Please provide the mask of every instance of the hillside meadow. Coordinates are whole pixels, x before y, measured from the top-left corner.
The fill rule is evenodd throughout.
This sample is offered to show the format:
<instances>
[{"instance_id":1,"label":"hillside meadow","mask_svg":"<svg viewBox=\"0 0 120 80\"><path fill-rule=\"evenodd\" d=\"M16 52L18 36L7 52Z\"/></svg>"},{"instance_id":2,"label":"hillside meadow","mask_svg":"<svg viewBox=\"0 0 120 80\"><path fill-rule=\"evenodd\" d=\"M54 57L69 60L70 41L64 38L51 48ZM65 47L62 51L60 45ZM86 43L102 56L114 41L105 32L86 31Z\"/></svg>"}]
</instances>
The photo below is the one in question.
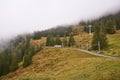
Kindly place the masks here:
<instances>
[{"instance_id":1,"label":"hillside meadow","mask_svg":"<svg viewBox=\"0 0 120 80\"><path fill-rule=\"evenodd\" d=\"M6 75L1 77L0 79L3 80L120 80L120 76L119 78L120 72L120 60L119 58L117 59L108 58L100 57L86 53L75 50L72 48L65 47L67 48L62 48L46 47L44 46L42 51L38 52L33 58L32 60L32 64L26 68L23 68L22 66L23 62L20 62L19 65L19 69ZM119 51L120 45L120 30L119 30L115 33L117 34L107 35L108 41L108 47L107 47L103 50L104 54L115 56L120 56L120 49ZM85 49L86 49L84 44L88 43L89 45L89 49L91 46L92 38L93 34L91 35L90 35L86 33L81 34L83 35L78 35L74 36L76 44L74 47ZM33 46L37 46L44 45L46 41L46 37L42 37L41 39L37 40L31 40L31 45ZM61 40L63 39L62 37Z\"/></svg>"},{"instance_id":2,"label":"hillside meadow","mask_svg":"<svg viewBox=\"0 0 120 80\"><path fill-rule=\"evenodd\" d=\"M113 56L120 56L120 30L117 30L115 34L107 34L107 36L108 46L104 49L102 50L104 53L105 54ZM89 44L89 48L91 48L92 37L93 35L94 34L90 35L88 33L84 33L81 35L76 35L74 36L75 42L75 46L74 47L85 49L87 49L85 45L85 44ZM46 42L46 37L43 37L39 40L32 40L31 43L32 45L36 45L45 44ZM68 39L70 38L68 37L67 37ZM62 37L61 40L63 39Z\"/></svg>"},{"instance_id":3,"label":"hillside meadow","mask_svg":"<svg viewBox=\"0 0 120 80\"><path fill-rule=\"evenodd\" d=\"M32 61L33 61L31 65L26 68L24 68L21 66L20 65L19 69L14 72L12 72L5 76L2 76L0 79L3 80L119 80L120 78L120 59L116 59L100 57L96 56L86 53L81 52L76 50L74 50L71 48L58 48L48 47L44 47L42 51L37 53L33 58Z\"/></svg>"}]
</instances>

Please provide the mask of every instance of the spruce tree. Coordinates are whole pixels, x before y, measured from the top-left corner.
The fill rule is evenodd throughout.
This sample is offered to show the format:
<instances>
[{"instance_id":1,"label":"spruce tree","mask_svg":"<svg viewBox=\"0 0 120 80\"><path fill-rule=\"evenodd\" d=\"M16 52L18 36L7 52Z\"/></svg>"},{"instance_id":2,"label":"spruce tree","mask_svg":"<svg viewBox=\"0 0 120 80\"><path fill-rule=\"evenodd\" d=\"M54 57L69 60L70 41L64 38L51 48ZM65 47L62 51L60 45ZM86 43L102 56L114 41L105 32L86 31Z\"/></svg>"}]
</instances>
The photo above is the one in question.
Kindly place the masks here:
<instances>
[{"instance_id":1,"label":"spruce tree","mask_svg":"<svg viewBox=\"0 0 120 80\"><path fill-rule=\"evenodd\" d=\"M53 36L51 36L50 42L50 46L54 46L55 44L55 40Z\"/></svg>"},{"instance_id":2,"label":"spruce tree","mask_svg":"<svg viewBox=\"0 0 120 80\"><path fill-rule=\"evenodd\" d=\"M51 37L52 36L48 35L46 41L46 46L50 46L51 41Z\"/></svg>"},{"instance_id":3,"label":"spruce tree","mask_svg":"<svg viewBox=\"0 0 120 80\"><path fill-rule=\"evenodd\" d=\"M75 42L74 38L73 33L71 33L69 39L68 46L72 46L71 47L75 44Z\"/></svg>"},{"instance_id":4,"label":"spruce tree","mask_svg":"<svg viewBox=\"0 0 120 80\"><path fill-rule=\"evenodd\" d=\"M29 52L25 54L24 58L23 67L25 67L29 66L32 62L32 54L33 53Z\"/></svg>"},{"instance_id":5,"label":"spruce tree","mask_svg":"<svg viewBox=\"0 0 120 80\"><path fill-rule=\"evenodd\" d=\"M55 44L54 36L50 35L48 35L46 41L46 46L54 46Z\"/></svg>"},{"instance_id":6,"label":"spruce tree","mask_svg":"<svg viewBox=\"0 0 120 80\"><path fill-rule=\"evenodd\" d=\"M59 34L56 38L55 43L57 45L62 45L61 38L60 40Z\"/></svg>"},{"instance_id":7,"label":"spruce tree","mask_svg":"<svg viewBox=\"0 0 120 80\"><path fill-rule=\"evenodd\" d=\"M17 49L13 48L11 54L11 62L10 67L10 71L15 71L18 67L17 55L16 50Z\"/></svg>"},{"instance_id":8,"label":"spruce tree","mask_svg":"<svg viewBox=\"0 0 120 80\"><path fill-rule=\"evenodd\" d=\"M99 46L100 48L101 49L102 49L106 47L107 45L107 39L106 35L105 28L103 25L103 24L102 20L101 22L98 23L98 22L94 24L94 33L92 43L92 47L94 50L98 50ZM98 44L99 42L100 44L101 45Z\"/></svg>"},{"instance_id":9,"label":"spruce tree","mask_svg":"<svg viewBox=\"0 0 120 80\"><path fill-rule=\"evenodd\" d=\"M66 47L68 43L66 36L64 36L63 42L63 46Z\"/></svg>"},{"instance_id":10,"label":"spruce tree","mask_svg":"<svg viewBox=\"0 0 120 80\"><path fill-rule=\"evenodd\" d=\"M6 50L0 53L0 76L6 74L11 70L9 70L10 62L10 58L9 54L11 53L8 53L8 50Z\"/></svg>"},{"instance_id":11,"label":"spruce tree","mask_svg":"<svg viewBox=\"0 0 120 80\"><path fill-rule=\"evenodd\" d=\"M106 32L109 34L114 34L116 32L116 28L114 20L108 19L106 22L105 26L106 28Z\"/></svg>"}]
</instances>

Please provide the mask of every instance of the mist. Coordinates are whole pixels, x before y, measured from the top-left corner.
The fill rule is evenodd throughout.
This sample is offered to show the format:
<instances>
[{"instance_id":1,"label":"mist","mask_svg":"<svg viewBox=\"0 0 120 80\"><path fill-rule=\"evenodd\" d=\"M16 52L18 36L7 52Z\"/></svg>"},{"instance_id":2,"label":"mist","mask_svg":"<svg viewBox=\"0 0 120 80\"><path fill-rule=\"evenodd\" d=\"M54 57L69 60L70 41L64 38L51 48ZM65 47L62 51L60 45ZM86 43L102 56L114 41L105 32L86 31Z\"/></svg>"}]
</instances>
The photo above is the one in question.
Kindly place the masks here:
<instances>
[{"instance_id":1,"label":"mist","mask_svg":"<svg viewBox=\"0 0 120 80\"><path fill-rule=\"evenodd\" d=\"M96 19L107 14L114 14L120 10L120 0L82 0L0 0L0 39L3 39L10 38L19 34L28 33L30 33L37 30L43 30L54 27L58 25L75 24L79 22L79 21L86 20Z\"/></svg>"}]
</instances>

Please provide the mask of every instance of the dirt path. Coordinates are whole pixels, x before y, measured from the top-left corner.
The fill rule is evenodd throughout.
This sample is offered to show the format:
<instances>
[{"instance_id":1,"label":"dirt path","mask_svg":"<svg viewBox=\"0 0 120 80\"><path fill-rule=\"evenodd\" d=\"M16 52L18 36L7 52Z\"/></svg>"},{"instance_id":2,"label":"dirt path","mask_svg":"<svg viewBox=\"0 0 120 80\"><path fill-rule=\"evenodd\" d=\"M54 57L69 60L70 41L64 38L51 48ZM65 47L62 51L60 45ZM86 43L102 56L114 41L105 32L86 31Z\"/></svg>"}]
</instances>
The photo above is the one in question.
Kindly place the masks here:
<instances>
[{"instance_id":1,"label":"dirt path","mask_svg":"<svg viewBox=\"0 0 120 80\"><path fill-rule=\"evenodd\" d=\"M85 50L76 48L74 48L74 50L78 50L84 52L94 55L99 56L110 58L120 58L120 57L112 56L107 55L103 54L99 54Z\"/></svg>"}]
</instances>

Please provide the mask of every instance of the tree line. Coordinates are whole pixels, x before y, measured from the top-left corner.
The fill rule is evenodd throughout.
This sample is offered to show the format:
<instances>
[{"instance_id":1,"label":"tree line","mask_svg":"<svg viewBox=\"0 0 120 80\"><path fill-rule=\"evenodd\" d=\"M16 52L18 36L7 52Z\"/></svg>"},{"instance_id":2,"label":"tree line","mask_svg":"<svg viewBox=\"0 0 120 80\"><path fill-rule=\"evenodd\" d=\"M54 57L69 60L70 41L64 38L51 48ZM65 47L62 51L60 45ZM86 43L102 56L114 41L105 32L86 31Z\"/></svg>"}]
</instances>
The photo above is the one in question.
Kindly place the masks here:
<instances>
[{"instance_id":1,"label":"tree line","mask_svg":"<svg viewBox=\"0 0 120 80\"><path fill-rule=\"evenodd\" d=\"M92 32L94 32L94 24L99 23L101 23L102 20L102 23L105 28L106 33L109 34L114 34L115 32L115 30L119 30L120 28L120 21L119 23L120 19L120 12L118 12L118 13L110 15L104 16L98 19L85 21L80 21L78 25L77 26L82 26L84 32L90 33L89 32L89 27L87 26L92 25L92 30L91 28ZM70 26L57 26L56 28L52 28L47 30L41 31L36 31L34 32L32 37L34 38L32 39L40 39L42 37L47 37L50 33L52 36L56 36L59 35L60 37L64 37L64 33L66 33L66 37L67 35L68 37L70 32L74 32L74 35L77 35L75 30L74 27L77 27L73 25L68 25Z\"/></svg>"},{"instance_id":2,"label":"tree line","mask_svg":"<svg viewBox=\"0 0 120 80\"><path fill-rule=\"evenodd\" d=\"M63 39L61 39L59 35L55 36L51 35L48 35L46 41L46 46L49 46L60 45L64 47L68 46L72 46L70 47L74 46L75 42L73 33L72 31L68 37L67 39L66 35L65 33Z\"/></svg>"},{"instance_id":3,"label":"tree line","mask_svg":"<svg viewBox=\"0 0 120 80\"><path fill-rule=\"evenodd\" d=\"M26 67L32 63L32 57L34 54L42 49L41 46L37 47L37 48L33 46L30 45L31 36L29 35L25 35L23 36L19 36L9 42L9 43L1 53L0 51L0 76L16 70L18 69L19 65L18 66L19 62L23 61L23 65L21 66Z\"/></svg>"},{"instance_id":4,"label":"tree line","mask_svg":"<svg viewBox=\"0 0 120 80\"><path fill-rule=\"evenodd\" d=\"M117 29L118 31L120 29L120 25L119 20L120 22L120 12L115 15L111 15L105 16L99 19L95 20L92 22L94 33L92 41L92 49L96 50L100 49L104 49L106 46L107 48L108 42L106 35L109 34L115 34Z\"/></svg>"},{"instance_id":5,"label":"tree line","mask_svg":"<svg viewBox=\"0 0 120 80\"><path fill-rule=\"evenodd\" d=\"M79 24L83 24L85 26L84 29L85 32L89 32L89 27L88 26L89 24L93 25L92 30L94 33L95 29L94 31L94 26L97 22L97 24L102 23L103 27L105 28L105 32L108 34L114 34L116 30L119 30L120 28L120 21L119 23L120 19L120 12L119 12L115 14L109 14L111 15L104 16L98 19L85 22L83 21L82 23L80 22Z\"/></svg>"},{"instance_id":6,"label":"tree line","mask_svg":"<svg viewBox=\"0 0 120 80\"><path fill-rule=\"evenodd\" d=\"M57 26L56 28L52 28L47 30L41 31L35 31L33 34L33 39L40 39L42 37L47 37L50 33L52 36L56 36L59 35L60 37L64 37L64 33L66 33L66 36L69 36L69 34L72 30L73 25L72 27L72 25L68 26Z\"/></svg>"}]
</instances>

